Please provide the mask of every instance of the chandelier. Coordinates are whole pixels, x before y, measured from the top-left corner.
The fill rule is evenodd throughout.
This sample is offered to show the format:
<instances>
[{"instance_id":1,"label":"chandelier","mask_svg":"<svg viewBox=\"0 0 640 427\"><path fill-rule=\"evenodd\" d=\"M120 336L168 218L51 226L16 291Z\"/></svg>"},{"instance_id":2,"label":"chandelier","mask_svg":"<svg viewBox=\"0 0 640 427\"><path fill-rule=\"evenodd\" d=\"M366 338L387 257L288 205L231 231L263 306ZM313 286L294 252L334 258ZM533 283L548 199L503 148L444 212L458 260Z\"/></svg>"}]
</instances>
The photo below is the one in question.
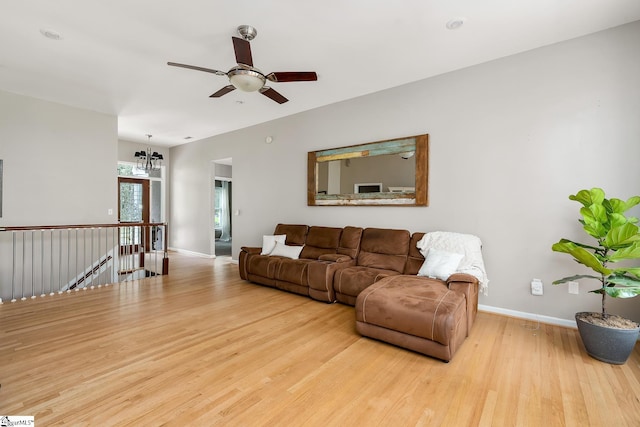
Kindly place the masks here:
<instances>
[{"instance_id":1,"label":"chandelier","mask_svg":"<svg viewBox=\"0 0 640 427\"><path fill-rule=\"evenodd\" d=\"M137 169L148 171L155 170L159 170L162 165L163 155L156 152L151 152L151 148L147 148L147 151L137 151L134 155L137 161L136 164ZM153 135L147 134L149 145L150 143L150 139Z\"/></svg>"}]
</instances>

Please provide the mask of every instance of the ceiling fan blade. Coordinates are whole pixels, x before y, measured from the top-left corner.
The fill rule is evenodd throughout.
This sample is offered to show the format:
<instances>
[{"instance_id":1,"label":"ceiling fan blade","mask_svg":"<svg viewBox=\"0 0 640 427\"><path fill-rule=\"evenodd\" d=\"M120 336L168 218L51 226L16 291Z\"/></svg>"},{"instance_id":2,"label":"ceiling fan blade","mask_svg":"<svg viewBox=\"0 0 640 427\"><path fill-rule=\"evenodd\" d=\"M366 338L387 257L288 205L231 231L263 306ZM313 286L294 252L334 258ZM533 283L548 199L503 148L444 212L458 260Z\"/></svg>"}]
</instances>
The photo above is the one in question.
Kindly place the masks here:
<instances>
[{"instance_id":1,"label":"ceiling fan blade","mask_svg":"<svg viewBox=\"0 0 640 427\"><path fill-rule=\"evenodd\" d=\"M226 73L222 71L196 66L178 63L170 62L168 62L167 65L185 68L200 71L212 73L221 76L226 75Z\"/></svg>"},{"instance_id":2,"label":"ceiling fan blade","mask_svg":"<svg viewBox=\"0 0 640 427\"><path fill-rule=\"evenodd\" d=\"M264 87L260 89L260 93L268 97L276 102L280 104L282 104L288 101L289 100L273 89L269 87Z\"/></svg>"},{"instance_id":3,"label":"ceiling fan blade","mask_svg":"<svg viewBox=\"0 0 640 427\"><path fill-rule=\"evenodd\" d=\"M268 80L275 82L281 82L304 81L317 81L317 74L314 72L274 72L270 73L266 76Z\"/></svg>"},{"instance_id":4,"label":"ceiling fan blade","mask_svg":"<svg viewBox=\"0 0 640 427\"><path fill-rule=\"evenodd\" d=\"M253 65L250 43L246 40L235 37L232 37L236 59L237 63L246 65L252 67Z\"/></svg>"},{"instance_id":5,"label":"ceiling fan blade","mask_svg":"<svg viewBox=\"0 0 640 427\"><path fill-rule=\"evenodd\" d=\"M235 88L233 85L228 85L215 92L214 94L210 95L210 97L215 98L220 97L236 89Z\"/></svg>"}]
</instances>

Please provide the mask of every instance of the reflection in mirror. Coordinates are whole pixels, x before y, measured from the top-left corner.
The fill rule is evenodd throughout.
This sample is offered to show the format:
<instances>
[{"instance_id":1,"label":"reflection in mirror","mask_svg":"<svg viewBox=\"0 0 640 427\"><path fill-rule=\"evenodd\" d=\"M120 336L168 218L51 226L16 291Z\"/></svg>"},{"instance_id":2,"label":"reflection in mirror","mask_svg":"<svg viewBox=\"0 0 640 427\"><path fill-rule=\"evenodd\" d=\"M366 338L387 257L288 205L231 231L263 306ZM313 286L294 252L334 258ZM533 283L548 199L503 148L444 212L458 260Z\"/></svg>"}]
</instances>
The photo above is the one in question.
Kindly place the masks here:
<instances>
[{"instance_id":1,"label":"reflection in mirror","mask_svg":"<svg viewBox=\"0 0 640 427\"><path fill-rule=\"evenodd\" d=\"M404 138L318 151L309 153L308 174L308 205L396 205L427 206L428 135L420 135L414 137Z\"/></svg>"},{"instance_id":2,"label":"reflection in mirror","mask_svg":"<svg viewBox=\"0 0 640 427\"><path fill-rule=\"evenodd\" d=\"M414 191L415 181L415 160L411 157L403 157L399 154L390 154L386 155L351 158L318 163L318 193L328 195L373 192L390 192L403 187L407 191Z\"/></svg>"}]
</instances>

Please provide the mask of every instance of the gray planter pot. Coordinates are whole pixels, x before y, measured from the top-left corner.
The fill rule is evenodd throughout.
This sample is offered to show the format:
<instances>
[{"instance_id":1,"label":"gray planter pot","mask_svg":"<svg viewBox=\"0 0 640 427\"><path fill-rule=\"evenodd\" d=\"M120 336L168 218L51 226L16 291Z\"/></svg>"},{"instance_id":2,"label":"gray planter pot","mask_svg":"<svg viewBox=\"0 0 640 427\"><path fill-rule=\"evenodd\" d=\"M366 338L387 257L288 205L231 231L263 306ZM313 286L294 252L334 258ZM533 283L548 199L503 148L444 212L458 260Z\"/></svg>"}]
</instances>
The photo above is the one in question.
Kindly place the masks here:
<instances>
[{"instance_id":1,"label":"gray planter pot","mask_svg":"<svg viewBox=\"0 0 640 427\"><path fill-rule=\"evenodd\" d=\"M576 321L581 338L588 354L592 357L596 359L607 363L620 365L625 363L634 348L639 335L640 327L633 329L624 329L610 328L589 323L584 321L579 316L583 313L576 313Z\"/></svg>"}]
</instances>

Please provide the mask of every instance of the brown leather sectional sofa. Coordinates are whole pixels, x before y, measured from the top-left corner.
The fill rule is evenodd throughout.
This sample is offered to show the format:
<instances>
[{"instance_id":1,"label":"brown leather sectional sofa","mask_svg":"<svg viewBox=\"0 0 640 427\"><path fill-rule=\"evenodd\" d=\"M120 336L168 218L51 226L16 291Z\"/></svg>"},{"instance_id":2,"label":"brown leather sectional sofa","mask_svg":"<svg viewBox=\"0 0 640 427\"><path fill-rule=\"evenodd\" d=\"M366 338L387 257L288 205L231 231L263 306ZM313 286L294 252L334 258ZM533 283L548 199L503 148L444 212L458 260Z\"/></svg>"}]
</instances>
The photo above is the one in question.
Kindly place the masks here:
<instances>
[{"instance_id":1,"label":"brown leather sectional sofa","mask_svg":"<svg viewBox=\"0 0 640 427\"><path fill-rule=\"evenodd\" d=\"M447 281L416 276L425 259L415 245L425 234L393 229L348 227L341 228L286 224L278 224L273 235L286 235L286 246L303 246L298 259L269 255L261 255L262 248L242 247L239 257L239 271L242 279L310 297L320 301L331 303L336 301L356 307L356 329L362 334L447 361L451 359L468 334L476 316L478 301L478 279L472 275L455 273Z\"/></svg>"}]
</instances>

